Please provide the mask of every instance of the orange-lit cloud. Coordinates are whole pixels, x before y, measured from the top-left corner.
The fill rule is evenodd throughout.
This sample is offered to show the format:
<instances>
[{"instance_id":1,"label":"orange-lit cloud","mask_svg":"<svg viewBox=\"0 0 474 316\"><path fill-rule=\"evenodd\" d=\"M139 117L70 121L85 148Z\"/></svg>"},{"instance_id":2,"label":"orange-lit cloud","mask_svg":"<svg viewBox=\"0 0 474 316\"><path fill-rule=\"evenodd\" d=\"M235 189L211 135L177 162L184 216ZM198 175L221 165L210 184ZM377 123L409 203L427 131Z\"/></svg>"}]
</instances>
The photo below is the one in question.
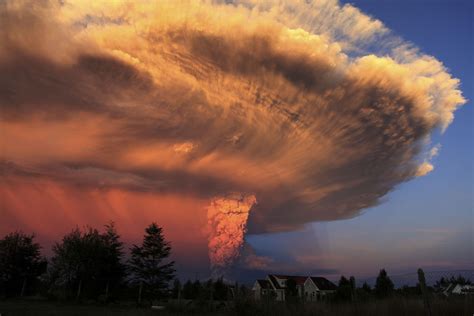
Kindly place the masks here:
<instances>
[{"instance_id":1,"label":"orange-lit cloud","mask_svg":"<svg viewBox=\"0 0 474 316\"><path fill-rule=\"evenodd\" d=\"M223 270L238 259L241 249L244 244L244 239L249 213L252 207L256 202L255 196L251 195L232 194L228 196L214 199L208 209L207 217L208 221L209 256L212 267L217 276L222 275Z\"/></svg>"},{"instance_id":2,"label":"orange-lit cloud","mask_svg":"<svg viewBox=\"0 0 474 316\"><path fill-rule=\"evenodd\" d=\"M27 196L55 212L64 212L68 223L82 223L91 218L101 221L115 214L126 217L140 207L157 213L144 216L141 223L163 216L158 203L166 196L175 202L177 227L232 192L248 194L259 202L250 209L250 203L238 225L242 230L233 247L221 259L234 258L233 250L241 246L246 226L253 233L294 230L311 221L340 219L356 216L365 208L374 205L395 186L432 170L430 154L424 154L432 131L443 130L453 121L453 113L464 101L458 88L459 81L449 75L443 65L433 57L424 55L392 34L381 22L365 15L351 5L341 6L333 0L315 1L236 1L231 3L202 1L154 2L116 1L71 1L57 2L7 1L0 4L0 94L2 141L1 155L3 175L2 192L9 198L0 211L11 225L30 225L35 228L43 215L28 205ZM367 50L376 40L381 52ZM127 211L128 199L136 199L137 203ZM45 232L52 228L48 222L39 224ZM43 189L52 197L50 201L39 193ZM58 191L63 186L74 189Z\"/></svg>"},{"instance_id":3,"label":"orange-lit cloud","mask_svg":"<svg viewBox=\"0 0 474 316\"><path fill-rule=\"evenodd\" d=\"M129 244L137 242L144 233L144 228L153 221L160 223L163 227L167 238L172 242L173 254L179 257L189 257L202 256L207 253L207 246L205 226L207 222L206 211L207 201L179 195L150 193L124 190L118 188L84 187L52 181L47 179L16 176L16 177L3 177L0 186L1 211L0 232L6 232L18 229L30 232L36 232L41 241L48 245L55 241L75 227L93 226L98 227L111 221L115 222L122 237ZM49 249L45 248L45 253L49 253Z\"/></svg>"}]
</instances>

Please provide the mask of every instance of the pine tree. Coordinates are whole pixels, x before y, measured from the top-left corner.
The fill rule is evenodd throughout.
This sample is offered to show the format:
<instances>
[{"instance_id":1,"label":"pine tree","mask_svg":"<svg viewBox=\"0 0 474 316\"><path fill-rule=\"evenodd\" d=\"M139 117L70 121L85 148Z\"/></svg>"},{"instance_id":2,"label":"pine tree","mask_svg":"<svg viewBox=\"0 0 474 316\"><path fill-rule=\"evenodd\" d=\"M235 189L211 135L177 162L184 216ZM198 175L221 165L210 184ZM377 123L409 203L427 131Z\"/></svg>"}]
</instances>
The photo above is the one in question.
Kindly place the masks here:
<instances>
[{"instance_id":1,"label":"pine tree","mask_svg":"<svg viewBox=\"0 0 474 316\"><path fill-rule=\"evenodd\" d=\"M102 236L105 248L105 259L103 267L102 276L105 280L105 300L108 300L111 286L116 286L122 280L125 275L125 267L122 262L123 256L123 242L120 241L120 237L117 231L113 222L105 225L105 232Z\"/></svg>"},{"instance_id":2,"label":"pine tree","mask_svg":"<svg viewBox=\"0 0 474 316\"><path fill-rule=\"evenodd\" d=\"M155 223L153 223L146 228L143 242L141 246L134 245L131 249L131 258L129 262L129 267L132 274L131 278L133 282L139 285L138 303L141 304L143 295L152 299L157 298L164 295L168 288L168 284L174 277L175 270L174 267L174 261L167 261L172 251L169 242L165 241L162 228Z\"/></svg>"}]
</instances>

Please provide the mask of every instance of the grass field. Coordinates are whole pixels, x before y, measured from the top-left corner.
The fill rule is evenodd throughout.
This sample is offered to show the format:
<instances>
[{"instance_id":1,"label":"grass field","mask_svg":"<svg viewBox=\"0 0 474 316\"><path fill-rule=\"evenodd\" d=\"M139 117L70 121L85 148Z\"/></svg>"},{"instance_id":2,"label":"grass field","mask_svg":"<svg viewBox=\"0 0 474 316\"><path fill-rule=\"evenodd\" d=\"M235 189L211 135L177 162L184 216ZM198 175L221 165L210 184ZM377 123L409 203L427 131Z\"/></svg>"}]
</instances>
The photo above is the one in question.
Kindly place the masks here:
<instances>
[{"instance_id":1,"label":"grass field","mask_svg":"<svg viewBox=\"0 0 474 316\"><path fill-rule=\"evenodd\" d=\"M387 300L366 302L355 304L346 303L334 304L317 303L293 304L288 305L281 303L271 302L266 304L249 301L231 302L226 305L222 304L213 311L209 311L209 305L181 304L168 305L166 310L153 310L149 308L137 308L132 304L88 305L81 304L61 303L46 301L20 300L0 301L0 316L80 316L84 315L101 316L115 315L120 316L135 315L139 316L158 315L164 316L181 315L238 315L285 316L289 315L320 316L333 315L337 316L356 315L372 315L376 316L387 315L427 315L421 300L397 298ZM468 298L459 298L447 300L436 300L432 302L432 316L459 316L463 315L470 316L474 315L474 297Z\"/></svg>"}]
</instances>

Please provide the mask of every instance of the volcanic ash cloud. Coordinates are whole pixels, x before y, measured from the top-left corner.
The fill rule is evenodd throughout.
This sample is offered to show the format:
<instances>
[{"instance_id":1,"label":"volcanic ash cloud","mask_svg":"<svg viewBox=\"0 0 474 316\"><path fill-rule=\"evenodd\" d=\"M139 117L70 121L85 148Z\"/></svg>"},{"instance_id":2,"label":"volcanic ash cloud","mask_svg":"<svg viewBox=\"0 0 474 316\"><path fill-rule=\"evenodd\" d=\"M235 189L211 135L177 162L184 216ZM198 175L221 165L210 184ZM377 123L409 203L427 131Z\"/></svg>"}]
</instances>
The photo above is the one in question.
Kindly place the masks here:
<instances>
[{"instance_id":1,"label":"volcanic ash cloud","mask_svg":"<svg viewBox=\"0 0 474 316\"><path fill-rule=\"evenodd\" d=\"M351 5L340 5L334 0L304 1L137 1L67 1L3 1L0 5L0 96L2 135L2 177L34 177L91 188L107 188L191 197L209 201L210 254L212 265L219 268L234 260L243 242L245 232L258 233L295 230L312 221L335 220L357 216L363 209L375 205L396 186L433 170L430 137L437 130L444 131L453 120L455 110L465 102L459 89L459 81L451 76L441 62L396 37L379 21L367 16ZM228 197L228 192L252 192L240 197ZM5 212L7 217L16 218L13 209Z\"/></svg>"},{"instance_id":2,"label":"volcanic ash cloud","mask_svg":"<svg viewBox=\"0 0 474 316\"><path fill-rule=\"evenodd\" d=\"M225 273L225 269L238 259L241 249L244 244L244 239L249 213L252 207L256 202L255 196L235 193L224 197L220 197L213 199L207 210L208 225L209 255L212 271L215 276L220 276Z\"/></svg>"}]
</instances>

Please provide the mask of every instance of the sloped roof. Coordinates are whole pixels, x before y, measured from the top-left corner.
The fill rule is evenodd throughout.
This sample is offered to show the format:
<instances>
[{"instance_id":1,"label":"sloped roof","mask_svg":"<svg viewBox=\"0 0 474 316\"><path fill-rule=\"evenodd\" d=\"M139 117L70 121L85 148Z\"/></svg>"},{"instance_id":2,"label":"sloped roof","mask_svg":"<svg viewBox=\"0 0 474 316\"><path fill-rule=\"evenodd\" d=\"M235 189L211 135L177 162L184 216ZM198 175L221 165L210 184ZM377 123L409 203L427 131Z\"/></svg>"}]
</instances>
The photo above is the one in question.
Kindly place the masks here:
<instances>
[{"instance_id":1,"label":"sloped roof","mask_svg":"<svg viewBox=\"0 0 474 316\"><path fill-rule=\"evenodd\" d=\"M284 279L286 280L291 279L295 281L297 285L303 285L307 278L307 276L300 276L282 275L276 275L274 276L280 279Z\"/></svg>"},{"instance_id":2,"label":"sloped roof","mask_svg":"<svg viewBox=\"0 0 474 316\"><path fill-rule=\"evenodd\" d=\"M278 281L276 279L274 275L268 275L268 277L271 283L275 289L284 289L284 288L280 286Z\"/></svg>"},{"instance_id":3,"label":"sloped roof","mask_svg":"<svg viewBox=\"0 0 474 316\"><path fill-rule=\"evenodd\" d=\"M297 285L304 285L305 282L307 278L307 276L300 276L282 275L269 275L269 277L277 278L279 279L286 280L291 279L295 281ZM278 284L278 283L276 279L273 280ZM280 286L281 289L285 288Z\"/></svg>"},{"instance_id":4,"label":"sloped roof","mask_svg":"<svg viewBox=\"0 0 474 316\"><path fill-rule=\"evenodd\" d=\"M270 289L271 287L271 285L269 281L268 280L264 280L261 279L257 280L257 282L260 286L261 288L266 289Z\"/></svg>"},{"instance_id":5,"label":"sloped roof","mask_svg":"<svg viewBox=\"0 0 474 316\"><path fill-rule=\"evenodd\" d=\"M323 277L310 277L311 279L318 288L323 291L329 291L336 290L337 288L337 286L335 284Z\"/></svg>"},{"instance_id":6,"label":"sloped roof","mask_svg":"<svg viewBox=\"0 0 474 316\"><path fill-rule=\"evenodd\" d=\"M451 294L456 285L457 284L450 283L445 289L444 287L443 293L447 294Z\"/></svg>"}]
</instances>

